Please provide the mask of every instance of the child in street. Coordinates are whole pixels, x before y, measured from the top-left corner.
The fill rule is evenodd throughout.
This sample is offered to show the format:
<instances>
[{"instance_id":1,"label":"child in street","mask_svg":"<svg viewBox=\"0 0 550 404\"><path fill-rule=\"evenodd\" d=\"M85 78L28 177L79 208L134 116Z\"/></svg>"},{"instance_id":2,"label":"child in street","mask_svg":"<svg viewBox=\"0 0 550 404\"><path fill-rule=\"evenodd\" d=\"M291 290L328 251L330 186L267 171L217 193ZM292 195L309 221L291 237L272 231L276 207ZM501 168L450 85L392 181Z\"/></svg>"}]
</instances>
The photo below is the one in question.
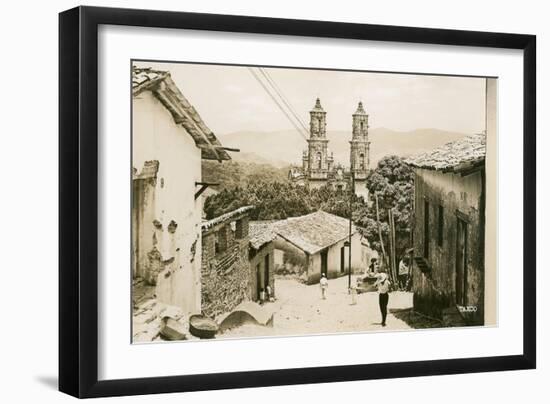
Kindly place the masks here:
<instances>
[{"instance_id":1,"label":"child in street","mask_svg":"<svg viewBox=\"0 0 550 404\"><path fill-rule=\"evenodd\" d=\"M350 289L351 301L351 305L356 305L357 303L357 280L360 278L358 278L354 280L356 281L351 282Z\"/></svg>"},{"instance_id":2,"label":"child in street","mask_svg":"<svg viewBox=\"0 0 550 404\"><path fill-rule=\"evenodd\" d=\"M272 295L272 290L270 285L267 285L266 288L266 300L270 302L272 302L274 301L274 297Z\"/></svg>"},{"instance_id":3,"label":"child in street","mask_svg":"<svg viewBox=\"0 0 550 404\"><path fill-rule=\"evenodd\" d=\"M326 274L322 274L320 281L320 285L321 289L322 299L325 300L326 298L326 291L328 287L328 281L325 275Z\"/></svg>"}]
</instances>

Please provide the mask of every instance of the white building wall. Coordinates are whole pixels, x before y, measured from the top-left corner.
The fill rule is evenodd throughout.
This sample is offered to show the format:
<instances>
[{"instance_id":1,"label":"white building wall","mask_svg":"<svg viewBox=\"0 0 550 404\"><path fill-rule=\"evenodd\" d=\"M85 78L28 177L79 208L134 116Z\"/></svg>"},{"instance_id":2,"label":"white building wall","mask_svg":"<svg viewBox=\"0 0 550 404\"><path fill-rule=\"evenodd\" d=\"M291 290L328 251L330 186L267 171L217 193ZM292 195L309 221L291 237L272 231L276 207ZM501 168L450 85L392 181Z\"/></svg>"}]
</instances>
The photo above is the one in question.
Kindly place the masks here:
<instances>
[{"instance_id":1,"label":"white building wall","mask_svg":"<svg viewBox=\"0 0 550 404\"><path fill-rule=\"evenodd\" d=\"M344 264L345 262L345 271L347 271L349 266L349 247L344 247L344 242L349 240L347 238L335 244L329 248L327 260L328 260L328 268L329 272L337 273L341 272L341 249L343 246L345 251ZM351 262L352 272L359 271L363 267L362 258L362 254L361 237L359 233L355 233L352 237Z\"/></svg>"},{"instance_id":2,"label":"white building wall","mask_svg":"<svg viewBox=\"0 0 550 404\"><path fill-rule=\"evenodd\" d=\"M366 181L356 181L355 184L355 194L360 197L363 197L364 201L368 203L369 197L369 193L368 189L366 185Z\"/></svg>"},{"instance_id":3,"label":"white building wall","mask_svg":"<svg viewBox=\"0 0 550 404\"><path fill-rule=\"evenodd\" d=\"M190 136L181 125L176 125L170 113L151 92L146 91L133 98L133 147L132 152L133 166L139 174L146 160L159 160L159 169L157 177L155 193L154 216L163 227L153 229L154 235L145 233L139 237L155 237L163 260L174 259L158 276L157 285L157 297L160 302L177 306L190 313L200 312L201 228L201 198L194 200L195 182L201 180L201 153ZM178 226L173 234L168 231L168 227L172 220Z\"/></svg>"}]
</instances>

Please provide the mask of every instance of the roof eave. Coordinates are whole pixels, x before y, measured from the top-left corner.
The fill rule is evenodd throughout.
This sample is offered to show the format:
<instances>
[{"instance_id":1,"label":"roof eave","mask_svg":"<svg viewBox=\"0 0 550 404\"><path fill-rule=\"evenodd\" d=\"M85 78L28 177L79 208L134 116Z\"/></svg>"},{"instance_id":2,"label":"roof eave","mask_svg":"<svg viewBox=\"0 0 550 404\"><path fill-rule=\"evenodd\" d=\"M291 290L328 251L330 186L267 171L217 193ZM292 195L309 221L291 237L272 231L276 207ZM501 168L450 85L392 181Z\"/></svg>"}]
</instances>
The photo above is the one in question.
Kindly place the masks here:
<instances>
[{"instance_id":1,"label":"roof eave","mask_svg":"<svg viewBox=\"0 0 550 404\"><path fill-rule=\"evenodd\" d=\"M276 232L276 234L302 251L310 255L313 255L318 253L327 248L329 248L334 245L340 242L349 238L349 234L344 237L337 240L330 244L320 247L316 249L307 249L302 246L301 246L294 241L286 237L278 232ZM352 235L356 234L358 232L356 227L352 233Z\"/></svg>"},{"instance_id":2,"label":"roof eave","mask_svg":"<svg viewBox=\"0 0 550 404\"><path fill-rule=\"evenodd\" d=\"M151 90L153 88L157 87L158 84L164 80L169 76L169 72L159 72L157 77L153 79L149 80L146 81L132 88L132 92L133 96L136 96L147 90Z\"/></svg>"},{"instance_id":3,"label":"roof eave","mask_svg":"<svg viewBox=\"0 0 550 404\"><path fill-rule=\"evenodd\" d=\"M485 163L485 156L483 158L472 160L458 164L453 166L441 167L437 167L425 165L418 165L414 163L406 163L417 169L423 169L433 171L438 171L444 173L454 173L463 175L463 176L472 171L476 171L484 167Z\"/></svg>"},{"instance_id":4,"label":"roof eave","mask_svg":"<svg viewBox=\"0 0 550 404\"><path fill-rule=\"evenodd\" d=\"M171 114L176 124L182 126L193 139L195 143L201 150L201 158L205 160L216 160L220 162L231 159L230 155L228 154L212 131L208 128L200 116L179 90L168 72L162 72L155 78L133 88L133 97L149 89Z\"/></svg>"},{"instance_id":5,"label":"roof eave","mask_svg":"<svg viewBox=\"0 0 550 404\"><path fill-rule=\"evenodd\" d=\"M205 233L209 233L214 231L222 225L224 225L229 221L233 221L238 220L248 215L250 210L254 208L253 204L248 206L244 206L233 211L224 214L205 222L201 223L201 231Z\"/></svg>"}]
</instances>

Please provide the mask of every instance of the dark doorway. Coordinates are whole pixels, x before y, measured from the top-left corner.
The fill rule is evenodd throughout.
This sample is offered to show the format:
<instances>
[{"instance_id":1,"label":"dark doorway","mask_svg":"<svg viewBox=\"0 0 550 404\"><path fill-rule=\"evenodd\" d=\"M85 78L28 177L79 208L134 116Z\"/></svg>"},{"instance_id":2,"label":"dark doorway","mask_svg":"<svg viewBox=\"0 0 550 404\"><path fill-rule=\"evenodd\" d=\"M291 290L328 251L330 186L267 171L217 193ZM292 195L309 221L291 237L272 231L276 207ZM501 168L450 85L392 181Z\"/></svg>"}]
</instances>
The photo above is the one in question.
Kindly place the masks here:
<instances>
[{"instance_id":1,"label":"dark doorway","mask_svg":"<svg viewBox=\"0 0 550 404\"><path fill-rule=\"evenodd\" d=\"M322 251L321 252L321 274L326 274L324 275L328 277L327 269L328 265L328 250L324 250Z\"/></svg>"},{"instance_id":2,"label":"dark doorway","mask_svg":"<svg viewBox=\"0 0 550 404\"><path fill-rule=\"evenodd\" d=\"M270 256L268 253L264 258L264 289L269 285L270 281L269 275L270 265Z\"/></svg>"},{"instance_id":3,"label":"dark doorway","mask_svg":"<svg viewBox=\"0 0 550 404\"><path fill-rule=\"evenodd\" d=\"M429 203L426 199L424 202L424 258L428 259L429 257L430 230L429 209Z\"/></svg>"},{"instance_id":4,"label":"dark doorway","mask_svg":"<svg viewBox=\"0 0 550 404\"><path fill-rule=\"evenodd\" d=\"M256 266L256 301L259 301L260 299L260 294L262 287L262 280L261 265L259 262Z\"/></svg>"},{"instance_id":5,"label":"dark doorway","mask_svg":"<svg viewBox=\"0 0 550 404\"><path fill-rule=\"evenodd\" d=\"M467 302L467 223L459 218L457 218L457 233L456 256L456 282L455 286L456 300L457 304L465 306Z\"/></svg>"},{"instance_id":6,"label":"dark doorway","mask_svg":"<svg viewBox=\"0 0 550 404\"><path fill-rule=\"evenodd\" d=\"M345 272L345 247L343 246L340 251L340 272Z\"/></svg>"}]
</instances>

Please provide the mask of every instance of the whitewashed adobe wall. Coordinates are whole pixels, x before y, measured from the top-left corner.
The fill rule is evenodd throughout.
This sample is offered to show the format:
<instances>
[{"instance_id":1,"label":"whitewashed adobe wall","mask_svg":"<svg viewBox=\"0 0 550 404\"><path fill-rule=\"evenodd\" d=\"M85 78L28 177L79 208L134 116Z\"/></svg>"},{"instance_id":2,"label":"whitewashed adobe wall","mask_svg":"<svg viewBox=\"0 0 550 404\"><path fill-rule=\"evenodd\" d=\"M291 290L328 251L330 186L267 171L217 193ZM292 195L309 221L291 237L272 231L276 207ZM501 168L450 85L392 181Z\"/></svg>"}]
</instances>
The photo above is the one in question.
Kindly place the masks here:
<instances>
[{"instance_id":1,"label":"whitewashed adobe wall","mask_svg":"<svg viewBox=\"0 0 550 404\"><path fill-rule=\"evenodd\" d=\"M189 313L200 312L201 228L201 198L194 200L195 182L201 180L201 151L196 146L192 138L181 125L176 125L170 113L150 91L146 91L133 98L133 166L139 174L146 161L158 160L159 166L155 187L155 201L152 208L156 226L148 223L143 224L144 229L140 232L139 237L153 240L164 261L174 259L158 274L156 290L158 301L177 306Z\"/></svg>"},{"instance_id":2,"label":"whitewashed adobe wall","mask_svg":"<svg viewBox=\"0 0 550 404\"><path fill-rule=\"evenodd\" d=\"M369 197L369 193L368 189L366 185L366 181L356 181L355 184L355 194L358 196L363 197L366 202L367 202Z\"/></svg>"},{"instance_id":3,"label":"whitewashed adobe wall","mask_svg":"<svg viewBox=\"0 0 550 404\"><path fill-rule=\"evenodd\" d=\"M346 239L339 242L329 248L327 260L328 262L328 268L329 272L340 273L341 265L341 248L344 247L344 243L348 241L347 237ZM351 262L352 272L361 270L363 266L362 259L362 254L361 237L359 233L355 233L352 237L352 247ZM349 251L348 247L345 247L345 271L347 271L349 266Z\"/></svg>"}]
</instances>

